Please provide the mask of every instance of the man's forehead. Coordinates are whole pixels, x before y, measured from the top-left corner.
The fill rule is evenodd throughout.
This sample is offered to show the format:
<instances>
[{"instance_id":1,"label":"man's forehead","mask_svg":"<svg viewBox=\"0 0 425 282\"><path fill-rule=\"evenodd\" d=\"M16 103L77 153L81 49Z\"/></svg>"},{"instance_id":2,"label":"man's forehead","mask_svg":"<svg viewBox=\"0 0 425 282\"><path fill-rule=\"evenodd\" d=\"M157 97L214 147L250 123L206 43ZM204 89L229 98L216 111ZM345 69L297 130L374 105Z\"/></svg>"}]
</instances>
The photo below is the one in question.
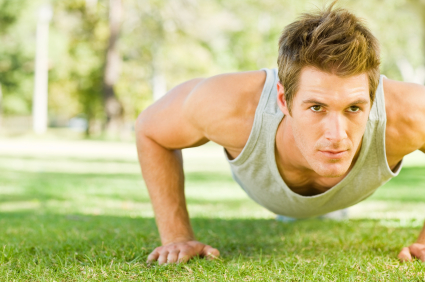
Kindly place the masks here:
<instances>
[{"instance_id":1,"label":"man's forehead","mask_svg":"<svg viewBox=\"0 0 425 282\"><path fill-rule=\"evenodd\" d=\"M298 91L302 93L303 96L328 96L341 98L344 97L360 98L365 97L365 98L369 97L369 83L367 74L364 73L357 75L342 77L335 74L324 72L312 67L307 67L302 70L300 77ZM303 98L305 101L306 97Z\"/></svg>"}]
</instances>

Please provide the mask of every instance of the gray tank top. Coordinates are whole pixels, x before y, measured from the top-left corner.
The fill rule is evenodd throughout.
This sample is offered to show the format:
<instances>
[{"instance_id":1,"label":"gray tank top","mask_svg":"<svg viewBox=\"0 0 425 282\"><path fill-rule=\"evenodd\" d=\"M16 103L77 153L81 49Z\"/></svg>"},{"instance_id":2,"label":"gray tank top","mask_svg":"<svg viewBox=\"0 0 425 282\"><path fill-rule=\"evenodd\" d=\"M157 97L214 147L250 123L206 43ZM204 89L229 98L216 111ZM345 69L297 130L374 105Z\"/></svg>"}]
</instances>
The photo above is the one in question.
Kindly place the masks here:
<instances>
[{"instance_id":1,"label":"gray tank top","mask_svg":"<svg viewBox=\"0 0 425 282\"><path fill-rule=\"evenodd\" d=\"M253 126L247 143L238 157L229 161L234 179L254 201L276 214L297 218L303 218L317 216L354 205L372 195L376 189L398 174L402 165L401 161L392 172L387 163L385 149L385 139L386 117L383 87L383 76L381 75L379 85L376 91L376 97L371 110L363 138L362 145L358 159L347 176L337 184L325 192L314 196L303 196L292 191L283 180L279 173L275 159L275 139L277 128L284 116L277 104L277 69L263 69L268 74L255 115Z\"/></svg>"}]
</instances>

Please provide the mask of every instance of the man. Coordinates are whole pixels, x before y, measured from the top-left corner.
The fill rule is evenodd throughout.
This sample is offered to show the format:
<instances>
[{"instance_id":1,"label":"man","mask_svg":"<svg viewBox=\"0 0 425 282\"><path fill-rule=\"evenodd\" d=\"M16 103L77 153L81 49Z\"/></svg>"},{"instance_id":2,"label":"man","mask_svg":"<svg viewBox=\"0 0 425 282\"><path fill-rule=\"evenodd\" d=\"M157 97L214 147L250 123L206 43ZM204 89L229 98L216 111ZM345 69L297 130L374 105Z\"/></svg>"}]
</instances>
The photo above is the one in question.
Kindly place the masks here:
<instances>
[{"instance_id":1,"label":"man","mask_svg":"<svg viewBox=\"0 0 425 282\"><path fill-rule=\"evenodd\" d=\"M149 255L148 260L162 263L184 262L194 256L219 257L219 250L195 240L186 208L181 149L198 146L212 141L224 147L235 179L252 199L277 214L299 218L316 216L353 205L367 198L380 186L399 173L403 157L416 150L425 151L425 87L418 85L390 80L379 74L379 49L377 40L356 16L343 9L333 9L333 4L328 8L315 14L306 14L285 28L279 42L278 70L264 70L220 75L205 79L193 79L173 88L167 95L144 111L139 117L136 124L138 153L144 179L149 191L161 237L162 244ZM402 260L411 260L413 256L425 261L425 227L415 243L401 251L398 257Z\"/></svg>"}]
</instances>

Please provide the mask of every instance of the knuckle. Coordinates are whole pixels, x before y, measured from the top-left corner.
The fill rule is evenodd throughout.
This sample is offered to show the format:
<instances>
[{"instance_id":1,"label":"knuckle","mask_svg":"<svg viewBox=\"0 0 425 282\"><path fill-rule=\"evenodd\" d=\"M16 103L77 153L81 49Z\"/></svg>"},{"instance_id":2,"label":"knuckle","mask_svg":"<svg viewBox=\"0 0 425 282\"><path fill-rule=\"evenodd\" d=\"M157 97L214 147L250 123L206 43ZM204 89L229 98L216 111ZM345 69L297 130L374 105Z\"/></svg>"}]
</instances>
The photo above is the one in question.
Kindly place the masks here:
<instances>
[{"instance_id":1,"label":"knuckle","mask_svg":"<svg viewBox=\"0 0 425 282\"><path fill-rule=\"evenodd\" d=\"M162 256L167 254L170 252L168 250L164 248L165 249L161 249L158 253Z\"/></svg>"},{"instance_id":2,"label":"knuckle","mask_svg":"<svg viewBox=\"0 0 425 282\"><path fill-rule=\"evenodd\" d=\"M170 258L170 255L167 259L168 264L169 263L173 263L177 261L177 257L175 256L171 256Z\"/></svg>"},{"instance_id":3,"label":"knuckle","mask_svg":"<svg viewBox=\"0 0 425 282\"><path fill-rule=\"evenodd\" d=\"M170 246L169 249L169 250L173 251L179 249L179 245L178 244L174 244Z\"/></svg>"},{"instance_id":4,"label":"knuckle","mask_svg":"<svg viewBox=\"0 0 425 282\"><path fill-rule=\"evenodd\" d=\"M194 252L192 250L191 248L184 248L180 250L180 254L189 255Z\"/></svg>"}]
</instances>

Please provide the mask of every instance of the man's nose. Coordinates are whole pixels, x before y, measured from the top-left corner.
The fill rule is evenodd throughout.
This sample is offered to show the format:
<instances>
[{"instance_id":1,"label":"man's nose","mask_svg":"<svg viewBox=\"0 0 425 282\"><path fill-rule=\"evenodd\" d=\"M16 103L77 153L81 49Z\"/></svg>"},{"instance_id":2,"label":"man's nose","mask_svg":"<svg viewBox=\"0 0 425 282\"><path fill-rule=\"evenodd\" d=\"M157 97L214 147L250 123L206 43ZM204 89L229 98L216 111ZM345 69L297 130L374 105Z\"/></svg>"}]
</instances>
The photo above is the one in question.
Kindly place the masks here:
<instances>
[{"instance_id":1,"label":"man's nose","mask_svg":"<svg viewBox=\"0 0 425 282\"><path fill-rule=\"evenodd\" d=\"M338 142L346 138L347 138L346 127L346 122L345 118L342 114L336 113L330 113L327 118L326 121L326 127L325 138L333 142Z\"/></svg>"}]
</instances>

